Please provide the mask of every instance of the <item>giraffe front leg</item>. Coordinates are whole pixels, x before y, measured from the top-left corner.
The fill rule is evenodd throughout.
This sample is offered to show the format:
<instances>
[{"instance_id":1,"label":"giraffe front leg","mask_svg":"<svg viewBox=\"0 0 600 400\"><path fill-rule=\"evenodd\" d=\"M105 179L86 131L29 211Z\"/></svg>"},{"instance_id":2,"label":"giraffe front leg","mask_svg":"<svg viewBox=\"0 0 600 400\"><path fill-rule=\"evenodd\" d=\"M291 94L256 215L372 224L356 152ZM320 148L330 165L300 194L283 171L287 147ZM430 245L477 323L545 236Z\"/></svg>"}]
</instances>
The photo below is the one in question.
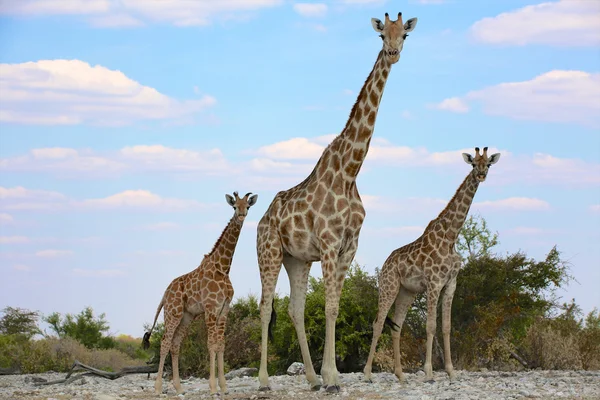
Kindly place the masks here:
<instances>
[{"instance_id":1,"label":"giraffe front leg","mask_svg":"<svg viewBox=\"0 0 600 400\"><path fill-rule=\"evenodd\" d=\"M339 304L341 289L345 273L338 273L337 268L337 251L333 248L324 253L322 260L323 279L325 284L325 303L326 329L323 362L321 370L321 374L323 378L323 384L327 392L332 393L339 393L339 378L336 364L335 343L335 332L336 322L339 311Z\"/></svg>"},{"instance_id":2,"label":"giraffe front leg","mask_svg":"<svg viewBox=\"0 0 600 400\"><path fill-rule=\"evenodd\" d=\"M427 303L428 311L426 327L427 336L426 349L426 359L424 367L424 371L426 375L426 380L429 382L433 382L432 358L432 350L433 340L436 330L436 314L437 304L439 297L439 290L429 285L427 292Z\"/></svg>"},{"instance_id":3,"label":"giraffe front leg","mask_svg":"<svg viewBox=\"0 0 600 400\"><path fill-rule=\"evenodd\" d=\"M288 309L288 313L295 327L300 347L305 368L305 375L313 391L318 391L321 387L321 383L317 376L312 363L305 330L305 306L308 278L310 270L310 263L298 260L290 256L284 258L283 263L288 275L290 283L290 301Z\"/></svg>"},{"instance_id":4,"label":"giraffe front leg","mask_svg":"<svg viewBox=\"0 0 600 400\"><path fill-rule=\"evenodd\" d=\"M451 312L452 302L456 286L456 274L449 282L446 287L443 297L442 310L442 328L444 344L444 353L445 369L449 377L450 381L454 381L456 378L456 374L453 367L451 355L450 335L451 327Z\"/></svg>"}]
</instances>

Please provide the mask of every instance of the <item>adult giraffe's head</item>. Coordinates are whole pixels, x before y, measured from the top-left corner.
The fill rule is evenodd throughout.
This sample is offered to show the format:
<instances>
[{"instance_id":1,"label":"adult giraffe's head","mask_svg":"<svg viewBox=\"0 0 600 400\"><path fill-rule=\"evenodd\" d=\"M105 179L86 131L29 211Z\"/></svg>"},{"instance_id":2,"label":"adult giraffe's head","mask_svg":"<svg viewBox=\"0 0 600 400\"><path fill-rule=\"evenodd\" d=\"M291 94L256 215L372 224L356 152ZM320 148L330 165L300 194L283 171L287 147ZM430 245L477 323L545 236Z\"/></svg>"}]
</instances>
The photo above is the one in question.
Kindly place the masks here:
<instances>
[{"instance_id":1,"label":"adult giraffe's head","mask_svg":"<svg viewBox=\"0 0 600 400\"><path fill-rule=\"evenodd\" d=\"M235 213L234 215L239 222L243 222L251 206L255 204L257 200L257 195L249 196L253 193L247 193L244 197L240 198L238 195L238 192L234 192L232 196L228 194L225 195L227 203L234 208Z\"/></svg>"},{"instance_id":2,"label":"adult giraffe's head","mask_svg":"<svg viewBox=\"0 0 600 400\"><path fill-rule=\"evenodd\" d=\"M404 24L402 20L402 13L400 12L396 21L390 20L388 12L385 15L385 23L375 17L371 19L374 30L379 33L383 41L383 45L384 57L390 64L394 64L399 60L401 51L402 51L404 42L408 35L408 33L414 29L417 23L417 18L411 18Z\"/></svg>"},{"instance_id":3,"label":"adult giraffe's head","mask_svg":"<svg viewBox=\"0 0 600 400\"><path fill-rule=\"evenodd\" d=\"M476 179L480 182L486 181L485 180L488 172L491 165L496 163L500 157L500 153L496 153L488 157L487 153L488 147L484 147L483 154L480 154L480 150L477 146L475 149L476 153L474 157L467 153L462 154L464 161L473 166L473 173Z\"/></svg>"}]
</instances>

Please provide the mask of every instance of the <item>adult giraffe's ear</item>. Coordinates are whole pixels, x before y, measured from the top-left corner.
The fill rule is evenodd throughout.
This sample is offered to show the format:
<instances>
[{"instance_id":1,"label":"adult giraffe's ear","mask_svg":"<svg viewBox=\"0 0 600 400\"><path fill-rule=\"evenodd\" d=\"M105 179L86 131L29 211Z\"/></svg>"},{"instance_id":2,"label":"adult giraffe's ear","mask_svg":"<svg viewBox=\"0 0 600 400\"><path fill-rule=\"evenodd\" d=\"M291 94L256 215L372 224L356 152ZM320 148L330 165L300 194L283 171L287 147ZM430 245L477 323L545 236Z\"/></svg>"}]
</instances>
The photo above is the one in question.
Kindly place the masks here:
<instances>
[{"instance_id":1,"label":"adult giraffe's ear","mask_svg":"<svg viewBox=\"0 0 600 400\"><path fill-rule=\"evenodd\" d=\"M415 27L417 23L417 17L409 19L404 25L404 28L405 32L409 32L413 30Z\"/></svg>"},{"instance_id":2,"label":"adult giraffe's ear","mask_svg":"<svg viewBox=\"0 0 600 400\"><path fill-rule=\"evenodd\" d=\"M473 162L473 158L470 154L466 153L462 153L463 158L466 163L468 164L472 164Z\"/></svg>"},{"instance_id":3,"label":"adult giraffe's ear","mask_svg":"<svg viewBox=\"0 0 600 400\"><path fill-rule=\"evenodd\" d=\"M231 195L227 194L225 196L228 204L233 207L235 206L235 200Z\"/></svg>"},{"instance_id":4,"label":"adult giraffe's ear","mask_svg":"<svg viewBox=\"0 0 600 400\"><path fill-rule=\"evenodd\" d=\"M488 164L495 164L499 159L501 154L500 153L496 153L492 155L488 158Z\"/></svg>"},{"instance_id":5,"label":"adult giraffe's ear","mask_svg":"<svg viewBox=\"0 0 600 400\"><path fill-rule=\"evenodd\" d=\"M258 195L256 194L252 196L248 199L248 206L252 206L256 203Z\"/></svg>"},{"instance_id":6,"label":"adult giraffe's ear","mask_svg":"<svg viewBox=\"0 0 600 400\"><path fill-rule=\"evenodd\" d=\"M376 32L380 33L382 32L384 28L384 24L383 23L380 19L374 18L371 19L372 25L373 27Z\"/></svg>"}]
</instances>

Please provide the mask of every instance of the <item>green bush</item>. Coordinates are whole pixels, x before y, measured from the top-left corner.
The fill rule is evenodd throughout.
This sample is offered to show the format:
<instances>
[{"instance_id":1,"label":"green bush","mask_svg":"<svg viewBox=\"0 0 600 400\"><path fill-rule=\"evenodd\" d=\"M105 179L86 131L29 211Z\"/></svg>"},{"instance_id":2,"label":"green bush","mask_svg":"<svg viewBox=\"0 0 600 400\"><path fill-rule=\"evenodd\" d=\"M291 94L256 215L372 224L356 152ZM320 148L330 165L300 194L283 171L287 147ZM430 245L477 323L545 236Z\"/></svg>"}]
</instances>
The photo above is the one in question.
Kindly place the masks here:
<instances>
[{"instance_id":1,"label":"green bush","mask_svg":"<svg viewBox=\"0 0 600 400\"><path fill-rule=\"evenodd\" d=\"M63 318L60 313L53 313L43 319L60 338L69 337L73 338L89 348L109 349L115 347L115 341L112 337L104 335L109 329L108 323L105 319L105 314L101 314L96 318L91 307L87 307L77 315L68 314Z\"/></svg>"}]
</instances>

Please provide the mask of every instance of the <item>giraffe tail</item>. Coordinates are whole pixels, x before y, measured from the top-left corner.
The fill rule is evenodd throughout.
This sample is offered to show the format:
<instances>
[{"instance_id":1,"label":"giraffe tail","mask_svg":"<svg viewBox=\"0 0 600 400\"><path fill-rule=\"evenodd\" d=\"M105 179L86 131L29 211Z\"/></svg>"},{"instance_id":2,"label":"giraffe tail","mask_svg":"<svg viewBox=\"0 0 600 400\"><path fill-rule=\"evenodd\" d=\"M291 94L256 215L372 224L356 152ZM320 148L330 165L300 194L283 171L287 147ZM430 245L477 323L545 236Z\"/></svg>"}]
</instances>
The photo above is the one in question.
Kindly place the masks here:
<instances>
[{"instance_id":1,"label":"giraffe tail","mask_svg":"<svg viewBox=\"0 0 600 400\"><path fill-rule=\"evenodd\" d=\"M275 298L273 298L272 305L272 309L271 316L268 327L268 337L271 342L274 340L273 335L273 330L275 326L276 322L277 316L275 309Z\"/></svg>"},{"instance_id":2,"label":"giraffe tail","mask_svg":"<svg viewBox=\"0 0 600 400\"><path fill-rule=\"evenodd\" d=\"M165 296L163 294L163 297L157 309L154 320L153 324L150 330L144 334L142 342L142 345L143 349L148 349L150 346L150 340L151 334L156 324L156 322L161 311L164 305Z\"/></svg>"},{"instance_id":3,"label":"giraffe tail","mask_svg":"<svg viewBox=\"0 0 600 400\"><path fill-rule=\"evenodd\" d=\"M387 325L394 331L398 331L402 328L397 324L391 319L387 316L386 315L385 324Z\"/></svg>"}]
</instances>

